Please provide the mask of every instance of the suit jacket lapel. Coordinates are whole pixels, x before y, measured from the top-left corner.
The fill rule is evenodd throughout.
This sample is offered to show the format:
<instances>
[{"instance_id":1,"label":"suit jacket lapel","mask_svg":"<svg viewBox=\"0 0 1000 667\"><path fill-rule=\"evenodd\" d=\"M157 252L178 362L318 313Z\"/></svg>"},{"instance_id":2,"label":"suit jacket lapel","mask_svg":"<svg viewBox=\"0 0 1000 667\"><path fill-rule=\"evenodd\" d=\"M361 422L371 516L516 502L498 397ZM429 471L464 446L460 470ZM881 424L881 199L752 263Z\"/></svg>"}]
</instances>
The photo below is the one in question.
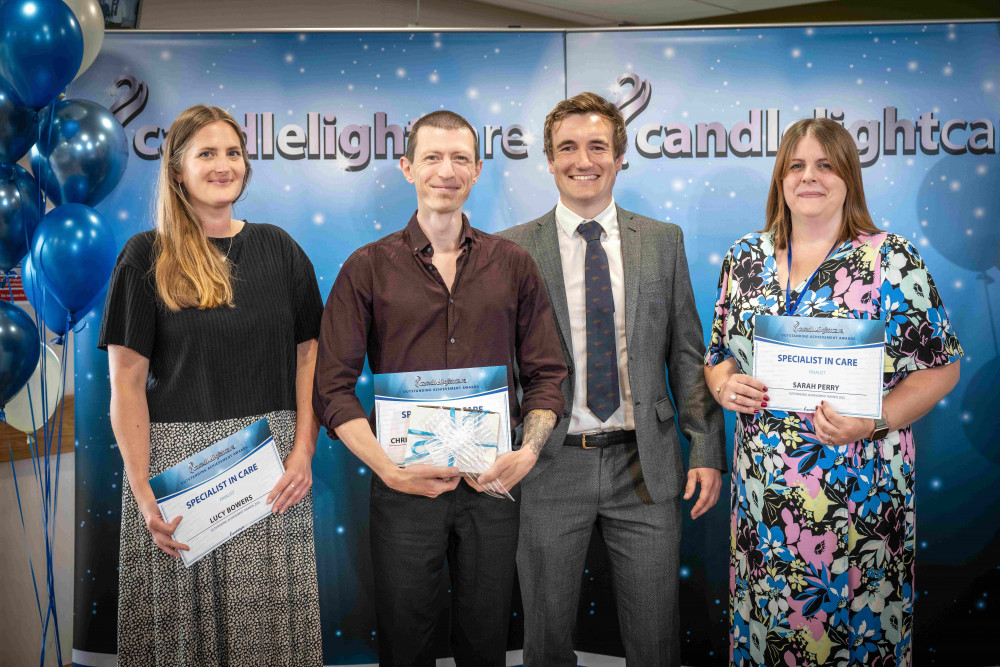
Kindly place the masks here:
<instances>
[{"instance_id":1,"label":"suit jacket lapel","mask_svg":"<svg viewBox=\"0 0 1000 667\"><path fill-rule=\"evenodd\" d=\"M545 281L552 306L557 327L563 342L564 350L569 353L569 358L572 358L572 343L567 300L565 290L558 236L557 224L555 218L555 208L541 220L533 232L536 262Z\"/></svg>"},{"instance_id":2,"label":"suit jacket lapel","mask_svg":"<svg viewBox=\"0 0 1000 667\"><path fill-rule=\"evenodd\" d=\"M638 298L641 254L640 232L632 214L617 206L620 232L625 288L625 322L627 343L631 342L631 335L634 329Z\"/></svg>"}]
</instances>

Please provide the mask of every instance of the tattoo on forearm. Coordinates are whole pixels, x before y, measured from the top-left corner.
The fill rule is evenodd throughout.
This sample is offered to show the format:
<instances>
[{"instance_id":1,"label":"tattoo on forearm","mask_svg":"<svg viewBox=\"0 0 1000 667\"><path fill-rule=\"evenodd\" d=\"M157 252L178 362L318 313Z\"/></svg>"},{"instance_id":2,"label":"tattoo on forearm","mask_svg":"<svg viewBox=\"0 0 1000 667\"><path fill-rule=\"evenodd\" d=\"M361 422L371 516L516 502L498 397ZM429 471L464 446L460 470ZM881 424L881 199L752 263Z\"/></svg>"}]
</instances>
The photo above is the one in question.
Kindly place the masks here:
<instances>
[{"instance_id":1,"label":"tattoo on forearm","mask_svg":"<svg viewBox=\"0 0 1000 667\"><path fill-rule=\"evenodd\" d=\"M526 448L538 455L552 431L556 423L556 416L553 411L545 409L537 409L528 412L523 421L523 438L522 447Z\"/></svg>"}]
</instances>

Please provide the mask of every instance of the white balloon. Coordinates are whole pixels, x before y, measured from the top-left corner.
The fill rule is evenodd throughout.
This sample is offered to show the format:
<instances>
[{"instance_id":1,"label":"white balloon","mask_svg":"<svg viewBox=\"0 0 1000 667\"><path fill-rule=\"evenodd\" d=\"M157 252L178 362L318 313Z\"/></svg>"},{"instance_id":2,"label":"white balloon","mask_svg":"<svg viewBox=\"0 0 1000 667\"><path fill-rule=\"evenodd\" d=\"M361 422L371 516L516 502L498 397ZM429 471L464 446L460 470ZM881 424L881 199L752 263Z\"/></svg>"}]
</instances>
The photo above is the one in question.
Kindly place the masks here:
<instances>
[{"instance_id":1,"label":"white balloon","mask_svg":"<svg viewBox=\"0 0 1000 667\"><path fill-rule=\"evenodd\" d=\"M58 356L51 347L45 345L46 356L45 361L45 386L47 398L46 404L47 414L43 410L41 397L42 359L40 358L35 370L24 387L13 397L8 402L4 409L6 422L15 429L29 434L41 428L54 412L59 395L59 387L61 379L61 366ZM34 412L34 424L32 420L32 412ZM31 400L29 406L29 391Z\"/></svg>"},{"instance_id":2,"label":"white balloon","mask_svg":"<svg viewBox=\"0 0 1000 667\"><path fill-rule=\"evenodd\" d=\"M64 0L64 2L74 13L82 32L84 48L81 65L74 79L80 76L95 60L102 46L104 37L105 21L99 0Z\"/></svg>"}]
</instances>

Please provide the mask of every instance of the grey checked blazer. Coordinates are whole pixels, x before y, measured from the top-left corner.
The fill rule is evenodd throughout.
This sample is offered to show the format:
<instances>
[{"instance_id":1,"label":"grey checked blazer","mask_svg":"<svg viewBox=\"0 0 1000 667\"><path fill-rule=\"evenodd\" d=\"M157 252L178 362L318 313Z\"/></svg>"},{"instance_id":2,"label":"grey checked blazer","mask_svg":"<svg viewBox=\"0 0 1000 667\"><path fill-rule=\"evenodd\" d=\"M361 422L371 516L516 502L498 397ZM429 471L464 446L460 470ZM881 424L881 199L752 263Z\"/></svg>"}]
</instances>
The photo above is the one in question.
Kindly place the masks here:
<instances>
[{"instance_id":1,"label":"grey checked blazer","mask_svg":"<svg viewBox=\"0 0 1000 667\"><path fill-rule=\"evenodd\" d=\"M694 300L680 227L640 216L618 207L625 287L625 315L630 385L633 398L639 456L646 485L654 502L678 496L684 488L685 476L676 424L691 443L688 465L727 471L723 412L710 395L703 376L704 339ZM551 463L553 449L563 445L572 411L575 379L586 370L574 368L568 306L564 285L554 208L542 217L498 233L525 248L534 257L546 283L569 372L562 388L566 399L564 417L550 436L528 480ZM668 380L677 410L668 395Z\"/></svg>"}]
</instances>

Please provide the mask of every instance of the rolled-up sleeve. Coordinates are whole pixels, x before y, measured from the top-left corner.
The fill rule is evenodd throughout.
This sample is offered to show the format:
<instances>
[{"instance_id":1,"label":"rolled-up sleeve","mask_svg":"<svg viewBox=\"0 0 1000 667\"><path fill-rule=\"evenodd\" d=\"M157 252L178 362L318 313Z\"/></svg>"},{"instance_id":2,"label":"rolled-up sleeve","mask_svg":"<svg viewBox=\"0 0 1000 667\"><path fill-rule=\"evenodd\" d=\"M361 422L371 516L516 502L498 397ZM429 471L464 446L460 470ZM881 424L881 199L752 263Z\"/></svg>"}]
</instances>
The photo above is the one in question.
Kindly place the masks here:
<instances>
[{"instance_id":1,"label":"rolled-up sleeve","mask_svg":"<svg viewBox=\"0 0 1000 667\"><path fill-rule=\"evenodd\" d=\"M523 390L521 405L522 415L536 409L552 410L561 420L565 401L561 386L567 376L567 369L558 336L551 305L543 279L534 261L526 251L521 251L523 255L521 263L515 343L520 384Z\"/></svg>"},{"instance_id":2,"label":"rolled-up sleeve","mask_svg":"<svg viewBox=\"0 0 1000 667\"><path fill-rule=\"evenodd\" d=\"M368 418L355 392L356 384L364 366L367 342L372 319L372 270L370 259L355 252L344 264L333 286L324 309L321 323L313 397L313 407L316 415L334 439L333 429L356 418Z\"/></svg>"}]
</instances>

